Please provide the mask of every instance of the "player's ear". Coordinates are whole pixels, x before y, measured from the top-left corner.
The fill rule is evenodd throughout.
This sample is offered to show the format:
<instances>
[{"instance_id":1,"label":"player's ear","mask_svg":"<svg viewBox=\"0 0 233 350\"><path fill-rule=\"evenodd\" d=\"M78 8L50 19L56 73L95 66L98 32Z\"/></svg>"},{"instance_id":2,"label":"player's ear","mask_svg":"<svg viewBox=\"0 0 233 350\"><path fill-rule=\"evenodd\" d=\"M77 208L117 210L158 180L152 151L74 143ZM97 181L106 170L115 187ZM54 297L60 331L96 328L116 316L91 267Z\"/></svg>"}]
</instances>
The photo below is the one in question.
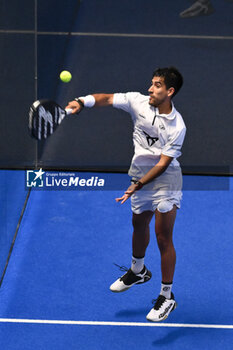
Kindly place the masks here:
<instances>
[{"instance_id":1,"label":"player's ear","mask_svg":"<svg viewBox=\"0 0 233 350\"><path fill-rule=\"evenodd\" d=\"M175 90L172 86L171 88L168 89L168 96L170 97L174 94Z\"/></svg>"}]
</instances>

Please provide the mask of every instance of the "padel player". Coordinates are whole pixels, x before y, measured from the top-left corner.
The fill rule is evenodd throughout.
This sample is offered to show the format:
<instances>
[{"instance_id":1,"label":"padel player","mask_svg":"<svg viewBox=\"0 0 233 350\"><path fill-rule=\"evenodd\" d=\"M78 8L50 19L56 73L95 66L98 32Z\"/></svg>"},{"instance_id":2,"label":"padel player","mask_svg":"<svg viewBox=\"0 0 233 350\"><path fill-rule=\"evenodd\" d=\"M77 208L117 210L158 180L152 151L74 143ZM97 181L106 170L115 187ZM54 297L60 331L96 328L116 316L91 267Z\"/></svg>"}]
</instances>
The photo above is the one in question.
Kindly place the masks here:
<instances>
[{"instance_id":1,"label":"padel player","mask_svg":"<svg viewBox=\"0 0 233 350\"><path fill-rule=\"evenodd\" d=\"M157 69L153 74L152 81L149 91L149 97L136 92L105 94L96 94L80 97L70 102L66 108L72 108L74 113L80 112L83 107L104 106L110 105L130 113L134 126L133 136L134 148L134 154L128 174L131 178L131 185L117 201L124 203L130 196L133 215L132 263L130 269L110 286L111 292L123 292L135 285L150 281L152 274L145 266L144 261L146 250L149 243L149 223L155 213L155 231L161 256L161 264L162 280L160 293L153 307L146 317L151 321L161 321L167 318L176 307L176 303L172 289L176 258L176 254L173 243L173 229L177 208L180 208L180 203L182 196L182 175L180 166L177 159L181 154L181 148L185 137L186 129L182 116L175 108L172 99L179 91L183 83L182 75L175 67Z\"/></svg>"}]
</instances>

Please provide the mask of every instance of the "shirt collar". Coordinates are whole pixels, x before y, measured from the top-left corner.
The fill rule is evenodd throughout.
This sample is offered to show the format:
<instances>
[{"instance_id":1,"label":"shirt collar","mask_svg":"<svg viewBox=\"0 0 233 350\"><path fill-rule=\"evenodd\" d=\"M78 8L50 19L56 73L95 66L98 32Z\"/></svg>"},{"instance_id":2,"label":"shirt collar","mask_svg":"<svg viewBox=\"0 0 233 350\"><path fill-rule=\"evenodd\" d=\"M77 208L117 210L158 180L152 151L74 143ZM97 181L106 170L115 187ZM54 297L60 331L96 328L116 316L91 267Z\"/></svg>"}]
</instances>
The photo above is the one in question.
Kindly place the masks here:
<instances>
[{"instance_id":1,"label":"shirt collar","mask_svg":"<svg viewBox=\"0 0 233 350\"><path fill-rule=\"evenodd\" d=\"M157 117L158 116L171 120L175 118L175 114L176 110L172 101L171 100L172 107L172 111L168 114L161 114L159 113L159 109L156 107L155 109Z\"/></svg>"}]
</instances>

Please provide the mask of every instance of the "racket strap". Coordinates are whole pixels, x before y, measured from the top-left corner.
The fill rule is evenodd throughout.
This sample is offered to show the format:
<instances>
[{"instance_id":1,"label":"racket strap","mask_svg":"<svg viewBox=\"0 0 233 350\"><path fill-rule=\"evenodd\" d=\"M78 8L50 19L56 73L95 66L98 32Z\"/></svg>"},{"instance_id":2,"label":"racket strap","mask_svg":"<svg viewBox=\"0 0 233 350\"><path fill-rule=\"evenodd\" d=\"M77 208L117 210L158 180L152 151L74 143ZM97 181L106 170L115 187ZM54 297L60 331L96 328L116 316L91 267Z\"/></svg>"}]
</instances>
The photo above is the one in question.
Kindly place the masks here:
<instances>
[{"instance_id":1,"label":"racket strap","mask_svg":"<svg viewBox=\"0 0 233 350\"><path fill-rule=\"evenodd\" d=\"M84 104L79 98L75 98L75 101L78 102L81 107L84 108Z\"/></svg>"}]
</instances>

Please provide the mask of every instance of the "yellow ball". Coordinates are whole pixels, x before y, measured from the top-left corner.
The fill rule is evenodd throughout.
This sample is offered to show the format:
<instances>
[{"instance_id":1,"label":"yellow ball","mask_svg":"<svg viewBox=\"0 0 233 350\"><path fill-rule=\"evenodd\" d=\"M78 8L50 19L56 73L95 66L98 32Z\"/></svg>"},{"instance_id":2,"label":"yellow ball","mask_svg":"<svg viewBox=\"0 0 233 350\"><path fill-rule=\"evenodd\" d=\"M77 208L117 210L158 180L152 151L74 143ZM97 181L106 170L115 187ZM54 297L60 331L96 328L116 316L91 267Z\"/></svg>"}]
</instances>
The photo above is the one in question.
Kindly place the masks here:
<instances>
[{"instance_id":1,"label":"yellow ball","mask_svg":"<svg viewBox=\"0 0 233 350\"><path fill-rule=\"evenodd\" d=\"M66 83L70 82L70 81L72 78L72 76L70 72L65 70L60 73L60 78L62 82Z\"/></svg>"}]
</instances>

